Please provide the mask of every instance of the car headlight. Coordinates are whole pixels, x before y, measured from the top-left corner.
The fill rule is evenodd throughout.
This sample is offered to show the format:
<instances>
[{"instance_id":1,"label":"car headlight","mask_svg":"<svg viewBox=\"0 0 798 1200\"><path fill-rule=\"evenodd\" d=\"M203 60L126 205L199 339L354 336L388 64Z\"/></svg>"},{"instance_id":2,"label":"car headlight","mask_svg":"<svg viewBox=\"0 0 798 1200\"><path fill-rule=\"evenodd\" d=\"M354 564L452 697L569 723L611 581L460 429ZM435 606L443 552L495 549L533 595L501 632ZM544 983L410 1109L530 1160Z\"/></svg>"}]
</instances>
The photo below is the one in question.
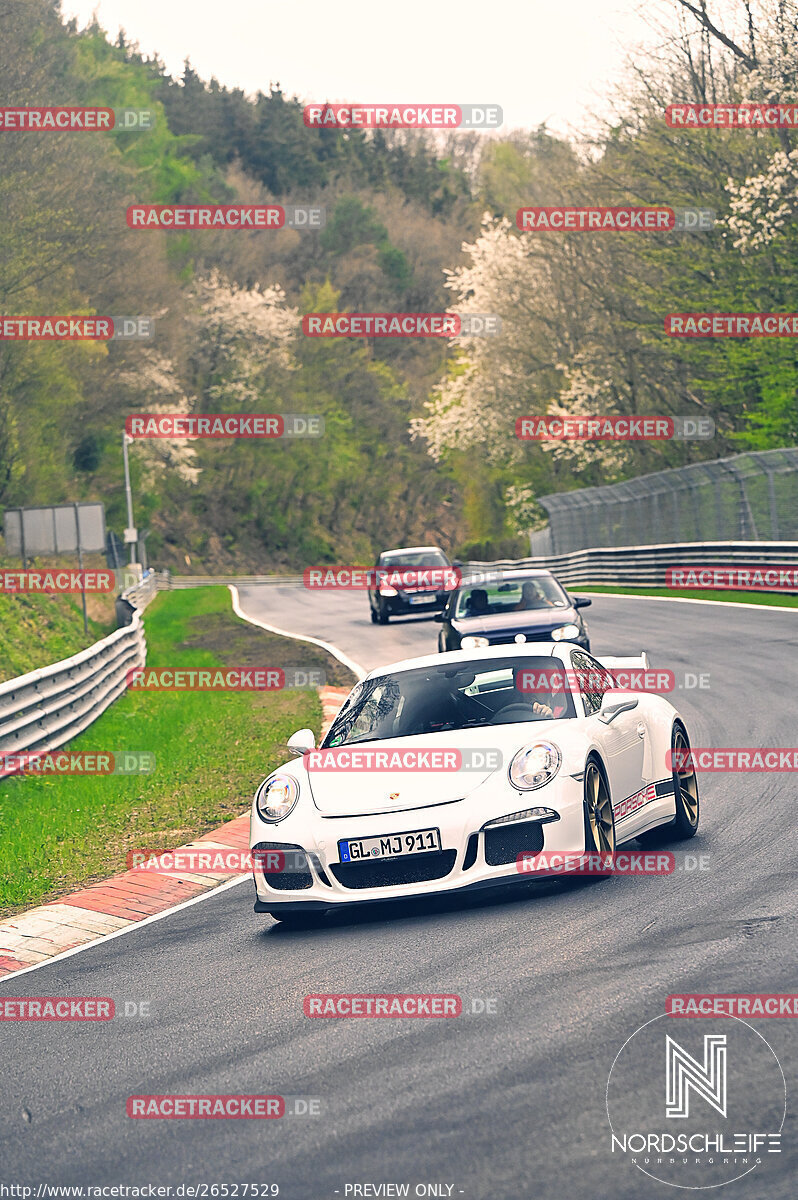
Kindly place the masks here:
<instances>
[{"instance_id":1,"label":"car headlight","mask_svg":"<svg viewBox=\"0 0 798 1200\"><path fill-rule=\"evenodd\" d=\"M272 823L278 822L288 816L296 804L299 796L299 785L293 777L281 774L277 774L267 778L260 786L256 794L256 809L262 820Z\"/></svg>"},{"instance_id":2,"label":"car headlight","mask_svg":"<svg viewBox=\"0 0 798 1200\"><path fill-rule=\"evenodd\" d=\"M557 641L564 640L569 640L579 636L580 631L579 627L573 623L569 623L553 630L551 635L553 639Z\"/></svg>"},{"instance_id":3,"label":"car headlight","mask_svg":"<svg viewBox=\"0 0 798 1200\"><path fill-rule=\"evenodd\" d=\"M387 584L381 584L378 590L381 596L394 596L398 595L397 589Z\"/></svg>"},{"instance_id":4,"label":"car headlight","mask_svg":"<svg viewBox=\"0 0 798 1200\"><path fill-rule=\"evenodd\" d=\"M485 647L490 644L488 638L477 636L467 636L461 640L461 649L473 649Z\"/></svg>"},{"instance_id":5,"label":"car headlight","mask_svg":"<svg viewBox=\"0 0 798 1200\"><path fill-rule=\"evenodd\" d=\"M541 742L521 749L514 757L509 766L508 775L513 786L522 791L535 790L550 782L556 775L560 768L562 757L559 748L551 742Z\"/></svg>"}]
</instances>

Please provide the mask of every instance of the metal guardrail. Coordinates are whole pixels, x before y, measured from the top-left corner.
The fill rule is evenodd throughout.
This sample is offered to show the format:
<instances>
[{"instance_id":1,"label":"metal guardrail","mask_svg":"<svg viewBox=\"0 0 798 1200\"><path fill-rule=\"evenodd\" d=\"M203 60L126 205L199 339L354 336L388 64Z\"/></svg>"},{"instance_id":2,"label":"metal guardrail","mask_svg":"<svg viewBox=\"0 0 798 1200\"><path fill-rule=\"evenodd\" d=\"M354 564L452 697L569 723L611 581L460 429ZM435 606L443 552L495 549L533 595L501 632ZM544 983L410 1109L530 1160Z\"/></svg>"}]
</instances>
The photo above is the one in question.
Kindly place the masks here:
<instances>
[{"instance_id":1,"label":"metal guardrail","mask_svg":"<svg viewBox=\"0 0 798 1200\"><path fill-rule=\"evenodd\" d=\"M6 756L31 753L44 754L54 751L86 729L126 690L128 672L143 667L146 661L146 645L141 615L136 611L130 624L68 659L0 684L0 778L16 773L17 768L7 765Z\"/></svg>"},{"instance_id":2,"label":"metal guardrail","mask_svg":"<svg viewBox=\"0 0 798 1200\"><path fill-rule=\"evenodd\" d=\"M568 587L595 584L612 584L634 586L666 586L666 572L669 567L747 565L798 565L798 542L771 542L728 541L716 542L676 543L644 546L594 547L558 555L547 555L517 560L502 560L490 563L469 562L466 566L475 570L495 570L527 567L549 569Z\"/></svg>"},{"instance_id":3,"label":"metal guardrail","mask_svg":"<svg viewBox=\"0 0 798 1200\"><path fill-rule=\"evenodd\" d=\"M158 574L157 583L158 590L166 589L170 590L191 588L216 585L228 585L243 586L259 584L269 584L281 586L303 586L303 575L246 575L190 576L173 576L169 571Z\"/></svg>"},{"instance_id":4,"label":"metal guardrail","mask_svg":"<svg viewBox=\"0 0 798 1200\"><path fill-rule=\"evenodd\" d=\"M165 573L161 574L151 570L141 582L125 589L120 595L128 601L139 611L143 611L155 596L159 586L159 579L164 579Z\"/></svg>"},{"instance_id":5,"label":"metal guardrail","mask_svg":"<svg viewBox=\"0 0 798 1200\"><path fill-rule=\"evenodd\" d=\"M56 750L87 728L126 690L128 672L146 665L146 644L141 611L160 590L216 585L268 584L278 586L303 586L302 576L275 575L171 577L169 572L152 572L140 583L122 593L136 608L130 623L73 657L0 684L0 778L16 772L5 767L5 756L34 752L44 754ZM679 566L798 565L798 542L772 542L726 541L614 547L595 547L563 554L489 562L465 562L464 570L497 572L528 567L550 569L566 587L597 584L664 586L666 569Z\"/></svg>"},{"instance_id":6,"label":"metal guardrail","mask_svg":"<svg viewBox=\"0 0 798 1200\"><path fill-rule=\"evenodd\" d=\"M47 754L60 748L87 728L126 690L128 673L146 665L146 640L140 611L157 592L154 573L140 584L122 593L137 605L131 622L95 644L69 658L0 684L0 778L15 774L19 767L7 761L7 756L30 754Z\"/></svg>"},{"instance_id":7,"label":"metal guardrail","mask_svg":"<svg viewBox=\"0 0 798 1200\"><path fill-rule=\"evenodd\" d=\"M515 560L497 560L493 562L470 561L463 563L464 576L470 571L498 571L502 569L543 568L550 570L568 587L591 583L602 584L666 586L665 572L669 567L768 564L798 565L798 542L719 541L713 542L672 543L645 546L595 547L557 555L544 555ZM186 588L216 585L267 585L287 587L303 587L302 575L180 576L167 578L165 573L158 577L157 588Z\"/></svg>"}]
</instances>

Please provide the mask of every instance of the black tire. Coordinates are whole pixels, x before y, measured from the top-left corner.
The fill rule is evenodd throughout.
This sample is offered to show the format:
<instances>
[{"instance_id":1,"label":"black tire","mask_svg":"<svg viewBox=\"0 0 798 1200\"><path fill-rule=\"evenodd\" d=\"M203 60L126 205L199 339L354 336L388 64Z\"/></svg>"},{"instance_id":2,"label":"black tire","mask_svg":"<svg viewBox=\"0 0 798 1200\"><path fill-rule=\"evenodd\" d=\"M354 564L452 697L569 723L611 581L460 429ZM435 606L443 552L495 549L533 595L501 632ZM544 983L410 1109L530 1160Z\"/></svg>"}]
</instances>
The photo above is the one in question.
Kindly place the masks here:
<instances>
[{"instance_id":1,"label":"black tire","mask_svg":"<svg viewBox=\"0 0 798 1200\"><path fill-rule=\"evenodd\" d=\"M583 815L585 834L585 854L614 855L616 847L616 836L614 814L610 791L603 765L598 758L592 757L586 762L583 789ZM611 865L606 871L592 871L581 877L587 881L600 881L611 877L613 873Z\"/></svg>"},{"instance_id":2,"label":"black tire","mask_svg":"<svg viewBox=\"0 0 798 1200\"><path fill-rule=\"evenodd\" d=\"M379 601L378 614L378 623L382 625L387 625L389 622L389 613L386 605L381 601Z\"/></svg>"},{"instance_id":3,"label":"black tire","mask_svg":"<svg viewBox=\"0 0 798 1200\"><path fill-rule=\"evenodd\" d=\"M700 817L700 805L697 781L693 761L688 758L687 770L677 770L676 765L679 758L689 754L690 746L688 735L683 725L677 721L672 729L671 745L673 773L673 783L676 812L674 818L668 823L640 835L637 840L645 846L656 846L671 840L686 840L696 835Z\"/></svg>"},{"instance_id":4,"label":"black tire","mask_svg":"<svg viewBox=\"0 0 798 1200\"><path fill-rule=\"evenodd\" d=\"M370 617L372 623L378 623L378 618L373 607L370 606Z\"/></svg>"},{"instance_id":5,"label":"black tire","mask_svg":"<svg viewBox=\"0 0 798 1200\"><path fill-rule=\"evenodd\" d=\"M314 927L326 913L326 910L316 910L307 913L299 912L282 912L275 910L268 913L276 921L288 928L301 929Z\"/></svg>"}]
</instances>

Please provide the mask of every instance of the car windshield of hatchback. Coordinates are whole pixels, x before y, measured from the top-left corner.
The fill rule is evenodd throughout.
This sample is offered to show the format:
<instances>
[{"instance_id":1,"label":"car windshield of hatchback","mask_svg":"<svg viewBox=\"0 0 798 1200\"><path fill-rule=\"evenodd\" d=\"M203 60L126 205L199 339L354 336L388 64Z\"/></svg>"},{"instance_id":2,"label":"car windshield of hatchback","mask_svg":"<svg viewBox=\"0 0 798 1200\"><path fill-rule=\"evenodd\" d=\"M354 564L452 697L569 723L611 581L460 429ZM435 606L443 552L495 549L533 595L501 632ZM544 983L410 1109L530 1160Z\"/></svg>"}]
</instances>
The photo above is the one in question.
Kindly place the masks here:
<instances>
[{"instance_id":1,"label":"car windshield of hatchback","mask_svg":"<svg viewBox=\"0 0 798 1200\"><path fill-rule=\"evenodd\" d=\"M457 597L455 618L464 618L493 615L501 615L513 612L567 608L569 603L566 595L559 583L551 576L542 576L532 578L487 582L461 587Z\"/></svg>"},{"instance_id":2,"label":"car windshield of hatchback","mask_svg":"<svg viewBox=\"0 0 798 1200\"><path fill-rule=\"evenodd\" d=\"M382 567L445 567L449 565L448 560L440 551L428 551L394 555L390 554L381 556L378 564Z\"/></svg>"},{"instance_id":3,"label":"car windshield of hatchback","mask_svg":"<svg viewBox=\"0 0 798 1200\"><path fill-rule=\"evenodd\" d=\"M384 674L360 682L355 688L338 714L322 744L326 748L363 742L531 721L541 721L575 717L576 712L566 672L560 660L549 656L518 656L513 658L493 658L455 665L448 664Z\"/></svg>"}]
</instances>

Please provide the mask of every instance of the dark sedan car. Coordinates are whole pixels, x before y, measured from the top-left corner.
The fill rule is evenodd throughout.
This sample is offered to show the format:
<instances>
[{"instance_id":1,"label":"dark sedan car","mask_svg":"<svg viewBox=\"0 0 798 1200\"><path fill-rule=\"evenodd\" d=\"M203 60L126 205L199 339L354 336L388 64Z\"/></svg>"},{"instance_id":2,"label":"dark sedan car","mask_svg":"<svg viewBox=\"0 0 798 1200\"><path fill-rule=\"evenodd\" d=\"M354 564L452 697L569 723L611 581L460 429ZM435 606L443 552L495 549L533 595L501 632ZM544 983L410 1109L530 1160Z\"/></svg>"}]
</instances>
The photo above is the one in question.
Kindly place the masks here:
<instances>
[{"instance_id":1,"label":"dark sedan car","mask_svg":"<svg viewBox=\"0 0 798 1200\"><path fill-rule=\"evenodd\" d=\"M443 625L438 637L438 650L442 652L529 641L549 640L574 642L589 650L588 626L578 610L591 605L590 598L571 597L549 571L542 570L498 571L495 577L466 580L451 595L444 611L434 618Z\"/></svg>"},{"instance_id":2,"label":"dark sedan car","mask_svg":"<svg viewBox=\"0 0 798 1200\"><path fill-rule=\"evenodd\" d=\"M399 548L381 553L375 566L376 584L368 593L371 621L386 625L392 615L430 614L439 612L446 604L452 589L460 581L459 564L451 562L437 545Z\"/></svg>"}]
</instances>

